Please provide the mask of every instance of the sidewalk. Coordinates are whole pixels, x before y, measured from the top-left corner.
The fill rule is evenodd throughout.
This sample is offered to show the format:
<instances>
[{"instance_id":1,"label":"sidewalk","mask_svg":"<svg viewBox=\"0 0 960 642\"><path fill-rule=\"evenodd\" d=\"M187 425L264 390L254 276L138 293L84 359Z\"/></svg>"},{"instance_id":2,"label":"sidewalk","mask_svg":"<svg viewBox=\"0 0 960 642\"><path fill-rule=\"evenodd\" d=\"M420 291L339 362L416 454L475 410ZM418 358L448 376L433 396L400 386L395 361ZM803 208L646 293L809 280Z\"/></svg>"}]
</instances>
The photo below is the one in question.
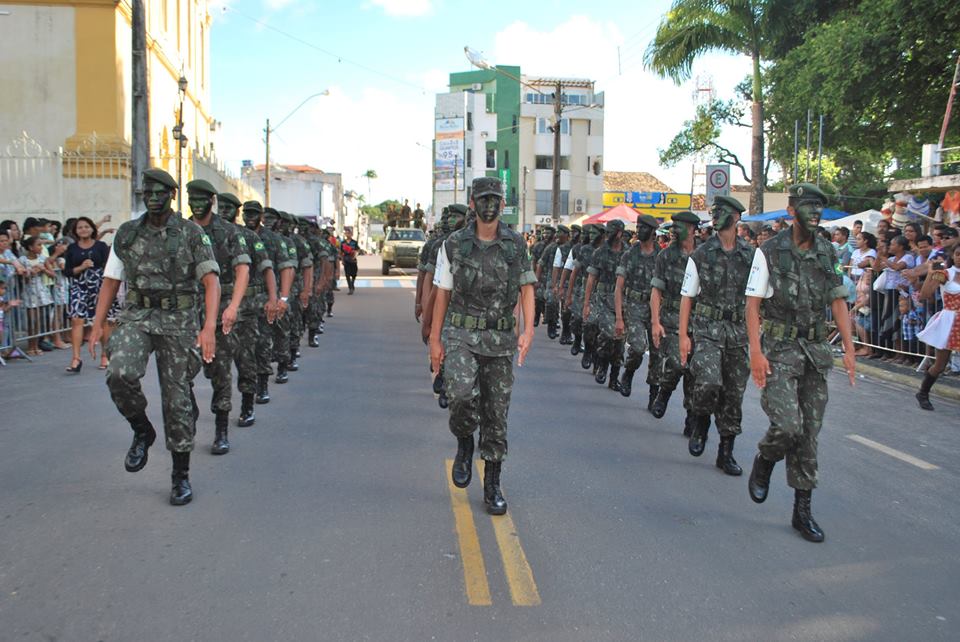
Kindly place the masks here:
<instances>
[{"instance_id":1,"label":"sidewalk","mask_svg":"<svg viewBox=\"0 0 960 642\"><path fill-rule=\"evenodd\" d=\"M918 389L923 377L922 373L916 371L915 367L904 366L882 362L878 360L857 359L857 374L901 385L914 391ZM960 376L950 375L944 375L939 378L931 391L931 396L944 398L955 401L960 401ZM835 367L843 369L842 359L835 357Z\"/></svg>"}]
</instances>

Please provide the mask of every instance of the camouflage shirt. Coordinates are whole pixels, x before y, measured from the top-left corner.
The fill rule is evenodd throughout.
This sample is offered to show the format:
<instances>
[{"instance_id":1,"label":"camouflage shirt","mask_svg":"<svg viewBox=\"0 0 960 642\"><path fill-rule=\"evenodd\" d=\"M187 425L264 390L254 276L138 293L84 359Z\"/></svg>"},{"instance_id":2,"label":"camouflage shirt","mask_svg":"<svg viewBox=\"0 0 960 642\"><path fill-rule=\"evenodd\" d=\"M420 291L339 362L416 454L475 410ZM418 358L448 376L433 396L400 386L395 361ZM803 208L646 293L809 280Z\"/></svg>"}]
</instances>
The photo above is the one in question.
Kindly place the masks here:
<instances>
[{"instance_id":1,"label":"camouflage shirt","mask_svg":"<svg viewBox=\"0 0 960 642\"><path fill-rule=\"evenodd\" d=\"M644 254L640 243L636 243L622 254L615 275L624 277L623 304L623 311L631 318L648 323L650 319L650 313L649 300L656 259L660 251L656 243L649 254Z\"/></svg>"},{"instance_id":2,"label":"camouflage shirt","mask_svg":"<svg viewBox=\"0 0 960 642\"><path fill-rule=\"evenodd\" d=\"M743 346L748 343L743 315L746 301L745 291L755 251L747 242L737 236L735 248L728 252L724 250L718 236L713 235L696 249L689 259L695 265L700 287L691 316L690 326L694 337L700 339L710 339L729 346ZM727 318L716 318L725 314Z\"/></svg>"},{"instance_id":3,"label":"camouflage shirt","mask_svg":"<svg viewBox=\"0 0 960 642\"><path fill-rule=\"evenodd\" d=\"M258 229L257 233L263 242L274 268L274 274L278 287L280 282L280 274L282 270L296 267L296 260L290 256L289 249L284 238L272 231L261 225Z\"/></svg>"},{"instance_id":4,"label":"camouflage shirt","mask_svg":"<svg viewBox=\"0 0 960 642\"><path fill-rule=\"evenodd\" d=\"M609 243L603 242L592 254L591 263L587 270L588 274L597 276L594 288L595 295L590 303L598 303L612 310L614 309L614 290L619 262L625 250L615 251Z\"/></svg>"},{"instance_id":5,"label":"camouflage shirt","mask_svg":"<svg viewBox=\"0 0 960 642\"><path fill-rule=\"evenodd\" d=\"M651 287L659 290L661 294L660 323L667 330L675 332L679 331L679 305L686 266L689 255L682 251L678 242L674 242L658 254L655 262L654 275L651 281Z\"/></svg>"},{"instance_id":6,"label":"camouflage shirt","mask_svg":"<svg viewBox=\"0 0 960 642\"><path fill-rule=\"evenodd\" d=\"M208 226L199 226L212 242L213 251L219 266L219 275L221 290L220 308L221 312L228 306L232 297L236 265L251 264L251 259L245 238L239 231L236 226L223 220L218 216L212 213Z\"/></svg>"}]
</instances>

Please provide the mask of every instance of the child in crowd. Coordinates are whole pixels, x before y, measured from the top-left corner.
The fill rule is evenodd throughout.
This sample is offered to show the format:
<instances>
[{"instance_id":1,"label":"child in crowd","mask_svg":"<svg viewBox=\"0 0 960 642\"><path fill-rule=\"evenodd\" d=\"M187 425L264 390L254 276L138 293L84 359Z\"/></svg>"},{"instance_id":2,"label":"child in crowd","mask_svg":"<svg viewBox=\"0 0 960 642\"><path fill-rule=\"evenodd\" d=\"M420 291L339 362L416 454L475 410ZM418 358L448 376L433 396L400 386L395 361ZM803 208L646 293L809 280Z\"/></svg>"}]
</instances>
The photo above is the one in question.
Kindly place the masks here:
<instances>
[{"instance_id":1,"label":"child in crowd","mask_svg":"<svg viewBox=\"0 0 960 642\"><path fill-rule=\"evenodd\" d=\"M14 342L12 327L8 328L5 319L7 312L11 309L20 305L20 299L8 300L7 295L7 284L5 275L0 272L0 346L7 346L12 347ZM5 358L9 356L9 351L0 356Z\"/></svg>"},{"instance_id":2,"label":"child in crowd","mask_svg":"<svg viewBox=\"0 0 960 642\"><path fill-rule=\"evenodd\" d=\"M899 300L899 312L901 324L901 330L903 350L909 352L915 352L918 350L917 343L917 333L924 327L920 313L914 308L912 298L908 295L902 295Z\"/></svg>"},{"instance_id":3,"label":"child in crowd","mask_svg":"<svg viewBox=\"0 0 960 642\"><path fill-rule=\"evenodd\" d=\"M47 313L49 307L53 302L50 286L43 281L48 280L52 283L54 273L46 264L45 258L42 253L42 246L38 237L26 237L23 242L23 248L24 254L19 259L26 271L23 283L23 305L27 310L29 340L27 354L31 356L38 356L42 353L39 347L39 336L41 332L41 320Z\"/></svg>"}]
</instances>

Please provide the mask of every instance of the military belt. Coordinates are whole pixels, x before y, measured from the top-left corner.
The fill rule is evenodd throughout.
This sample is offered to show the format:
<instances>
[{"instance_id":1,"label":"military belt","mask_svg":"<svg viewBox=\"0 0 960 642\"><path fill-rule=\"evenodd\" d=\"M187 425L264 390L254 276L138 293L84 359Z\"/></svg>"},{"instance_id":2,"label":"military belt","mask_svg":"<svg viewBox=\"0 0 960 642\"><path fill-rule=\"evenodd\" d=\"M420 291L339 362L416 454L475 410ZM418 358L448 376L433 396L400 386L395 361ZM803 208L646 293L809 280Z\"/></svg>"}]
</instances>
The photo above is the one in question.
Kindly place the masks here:
<instances>
[{"instance_id":1,"label":"military belt","mask_svg":"<svg viewBox=\"0 0 960 642\"><path fill-rule=\"evenodd\" d=\"M777 340L794 340L801 338L811 341L821 341L825 339L827 335L827 330L825 324L819 324L805 328L776 322L767 320L762 321L762 328L765 335Z\"/></svg>"},{"instance_id":2,"label":"military belt","mask_svg":"<svg viewBox=\"0 0 960 642\"><path fill-rule=\"evenodd\" d=\"M449 316L449 322L451 326L471 330L509 330L513 329L516 323L516 319L512 315L508 317L492 318L479 317L458 313L451 313Z\"/></svg>"},{"instance_id":3,"label":"military belt","mask_svg":"<svg viewBox=\"0 0 960 642\"><path fill-rule=\"evenodd\" d=\"M182 310L193 308L196 304L196 299L194 295L190 294L171 295L157 294L148 294L135 290L129 290L127 293L127 300L134 306L146 309L159 309L167 311Z\"/></svg>"},{"instance_id":4,"label":"military belt","mask_svg":"<svg viewBox=\"0 0 960 642\"><path fill-rule=\"evenodd\" d=\"M613 292L615 288L615 283L612 284L608 283L598 283L595 290L596 292L607 293Z\"/></svg>"},{"instance_id":5,"label":"military belt","mask_svg":"<svg viewBox=\"0 0 960 642\"><path fill-rule=\"evenodd\" d=\"M664 310L679 312L680 306L680 299L678 298L676 299L669 299L671 300L662 299L661 305L661 309L666 309Z\"/></svg>"},{"instance_id":6,"label":"military belt","mask_svg":"<svg viewBox=\"0 0 960 642\"><path fill-rule=\"evenodd\" d=\"M745 319L742 310L732 309L721 309L721 308L698 303L695 310L696 316L718 321L724 320L726 321L739 322Z\"/></svg>"},{"instance_id":7,"label":"military belt","mask_svg":"<svg viewBox=\"0 0 960 642\"><path fill-rule=\"evenodd\" d=\"M631 301L644 303L649 301L650 295L650 291L631 289L627 288L623 291L626 298Z\"/></svg>"},{"instance_id":8,"label":"military belt","mask_svg":"<svg viewBox=\"0 0 960 642\"><path fill-rule=\"evenodd\" d=\"M262 294L265 291L262 285L256 284L258 285L248 285L243 298L255 296Z\"/></svg>"}]
</instances>

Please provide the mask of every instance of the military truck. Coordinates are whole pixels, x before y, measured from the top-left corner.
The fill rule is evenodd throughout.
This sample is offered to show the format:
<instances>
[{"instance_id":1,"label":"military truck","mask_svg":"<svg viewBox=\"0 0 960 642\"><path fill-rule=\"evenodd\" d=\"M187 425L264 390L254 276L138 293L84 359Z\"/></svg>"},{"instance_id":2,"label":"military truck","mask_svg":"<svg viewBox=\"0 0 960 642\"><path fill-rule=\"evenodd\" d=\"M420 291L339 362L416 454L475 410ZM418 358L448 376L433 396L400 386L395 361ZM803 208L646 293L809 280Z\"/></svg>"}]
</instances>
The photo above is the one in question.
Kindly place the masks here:
<instances>
[{"instance_id":1,"label":"military truck","mask_svg":"<svg viewBox=\"0 0 960 642\"><path fill-rule=\"evenodd\" d=\"M412 228L391 227L387 229L381 255L382 261L381 275L388 275L392 267L409 268L415 268L418 264L420 252L427 239L422 229Z\"/></svg>"}]
</instances>

